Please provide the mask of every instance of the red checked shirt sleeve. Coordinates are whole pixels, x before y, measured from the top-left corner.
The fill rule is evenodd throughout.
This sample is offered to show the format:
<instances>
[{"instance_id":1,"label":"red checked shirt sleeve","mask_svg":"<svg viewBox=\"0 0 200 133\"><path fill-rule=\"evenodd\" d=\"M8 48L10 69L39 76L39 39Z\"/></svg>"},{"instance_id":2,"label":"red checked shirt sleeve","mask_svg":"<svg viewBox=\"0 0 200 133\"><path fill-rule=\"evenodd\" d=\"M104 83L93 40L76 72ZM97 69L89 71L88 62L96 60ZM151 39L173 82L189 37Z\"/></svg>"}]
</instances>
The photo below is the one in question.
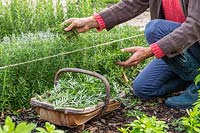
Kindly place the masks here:
<instances>
[{"instance_id":1,"label":"red checked shirt sleeve","mask_svg":"<svg viewBox=\"0 0 200 133\"><path fill-rule=\"evenodd\" d=\"M99 25L99 28L98 26L97 31L99 31L99 32L106 28L106 25L103 19L98 13L94 13L94 16Z\"/></svg>"}]
</instances>

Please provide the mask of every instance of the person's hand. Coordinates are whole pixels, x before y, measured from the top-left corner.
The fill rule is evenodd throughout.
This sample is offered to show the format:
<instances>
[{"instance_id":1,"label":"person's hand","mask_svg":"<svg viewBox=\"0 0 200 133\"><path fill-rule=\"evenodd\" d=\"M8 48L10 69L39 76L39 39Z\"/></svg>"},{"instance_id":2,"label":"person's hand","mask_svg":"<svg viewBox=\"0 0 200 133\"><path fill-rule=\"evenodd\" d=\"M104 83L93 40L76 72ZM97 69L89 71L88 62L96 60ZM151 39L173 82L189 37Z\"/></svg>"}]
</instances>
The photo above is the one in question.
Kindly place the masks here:
<instances>
[{"instance_id":1,"label":"person's hand","mask_svg":"<svg viewBox=\"0 0 200 133\"><path fill-rule=\"evenodd\" d=\"M90 29L94 28L98 28L99 26L99 25L94 16L90 16L92 17L80 18L71 18L67 20L64 21L64 23L69 23L70 25L63 30L68 31L69 31L75 28L79 33L88 31Z\"/></svg>"},{"instance_id":2,"label":"person's hand","mask_svg":"<svg viewBox=\"0 0 200 133\"><path fill-rule=\"evenodd\" d=\"M142 61L145 60L145 59L150 57L154 55L153 54L150 47L132 47L128 48L122 49L123 52L128 52L133 54L131 55L133 56L129 57L129 59L123 62L117 62L117 64L123 67L129 67L134 66L138 64Z\"/></svg>"}]
</instances>

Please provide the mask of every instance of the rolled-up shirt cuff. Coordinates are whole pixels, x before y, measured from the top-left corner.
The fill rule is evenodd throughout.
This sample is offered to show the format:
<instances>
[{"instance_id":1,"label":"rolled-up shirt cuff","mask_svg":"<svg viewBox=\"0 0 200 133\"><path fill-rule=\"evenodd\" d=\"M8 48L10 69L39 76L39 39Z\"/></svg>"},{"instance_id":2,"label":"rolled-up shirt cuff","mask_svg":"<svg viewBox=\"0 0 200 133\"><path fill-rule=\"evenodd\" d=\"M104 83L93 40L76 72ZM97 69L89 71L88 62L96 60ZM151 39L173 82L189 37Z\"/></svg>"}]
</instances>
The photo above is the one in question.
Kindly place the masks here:
<instances>
[{"instance_id":1,"label":"rolled-up shirt cuff","mask_svg":"<svg viewBox=\"0 0 200 133\"><path fill-rule=\"evenodd\" d=\"M96 30L100 32L101 31L106 28L106 25L103 19L98 13L94 13L93 15L95 18L99 25L99 27L95 29L98 29Z\"/></svg>"},{"instance_id":2,"label":"rolled-up shirt cuff","mask_svg":"<svg viewBox=\"0 0 200 133\"><path fill-rule=\"evenodd\" d=\"M162 50L158 45L159 44L154 43L150 45L150 47L152 51L156 58L160 59L161 58L165 56L164 52Z\"/></svg>"}]
</instances>

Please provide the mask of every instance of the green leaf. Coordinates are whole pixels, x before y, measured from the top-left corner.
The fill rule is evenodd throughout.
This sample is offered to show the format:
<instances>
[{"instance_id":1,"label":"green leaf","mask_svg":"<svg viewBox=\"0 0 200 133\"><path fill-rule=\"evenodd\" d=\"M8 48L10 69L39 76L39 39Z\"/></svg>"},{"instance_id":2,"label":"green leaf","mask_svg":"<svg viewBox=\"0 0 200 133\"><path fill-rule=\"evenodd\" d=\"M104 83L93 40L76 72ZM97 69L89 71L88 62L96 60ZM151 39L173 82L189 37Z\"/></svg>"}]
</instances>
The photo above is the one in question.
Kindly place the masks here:
<instances>
[{"instance_id":1,"label":"green leaf","mask_svg":"<svg viewBox=\"0 0 200 133\"><path fill-rule=\"evenodd\" d=\"M0 127L0 133L3 133L3 130L1 126Z\"/></svg>"},{"instance_id":2,"label":"green leaf","mask_svg":"<svg viewBox=\"0 0 200 133\"><path fill-rule=\"evenodd\" d=\"M15 133L29 133L35 128L35 124L32 123L28 124L26 123L28 122L22 122L18 125L17 126L15 130Z\"/></svg>"},{"instance_id":3,"label":"green leaf","mask_svg":"<svg viewBox=\"0 0 200 133\"><path fill-rule=\"evenodd\" d=\"M166 131L167 130L164 130L168 128L168 124L167 126L164 121L158 121L156 117L155 116L149 117L145 115L144 114L141 118L139 117L138 116L136 121L135 119L132 123L125 125L129 127L130 131L130 133L165 133Z\"/></svg>"},{"instance_id":4,"label":"green leaf","mask_svg":"<svg viewBox=\"0 0 200 133\"><path fill-rule=\"evenodd\" d=\"M45 122L45 127L47 130L47 132L51 133L50 132L55 130L55 125L48 123L50 122Z\"/></svg>"},{"instance_id":5,"label":"green leaf","mask_svg":"<svg viewBox=\"0 0 200 133\"><path fill-rule=\"evenodd\" d=\"M195 124L196 127L200 127L200 122L199 124Z\"/></svg>"},{"instance_id":6,"label":"green leaf","mask_svg":"<svg viewBox=\"0 0 200 133\"><path fill-rule=\"evenodd\" d=\"M51 131L51 133L64 133L64 131L60 130L53 130L55 131Z\"/></svg>"},{"instance_id":7,"label":"green leaf","mask_svg":"<svg viewBox=\"0 0 200 133\"><path fill-rule=\"evenodd\" d=\"M7 132L9 133L13 132L15 128L15 124L9 116L7 116L5 120L5 126L8 126L4 128L7 128L5 129L9 131Z\"/></svg>"},{"instance_id":8,"label":"green leaf","mask_svg":"<svg viewBox=\"0 0 200 133\"><path fill-rule=\"evenodd\" d=\"M35 131L40 131L37 133L49 133L43 128L39 127L35 129L37 130Z\"/></svg>"},{"instance_id":9,"label":"green leaf","mask_svg":"<svg viewBox=\"0 0 200 133\"><path fill-rule=\"evenodd\" d=\"M3 131L7 133L9 132L9 127L6 125L3 126Z\"/></svg>"},{"instance_id":10,"label":"green leaf","mask_svg":"<svg viewBox=\"0 0 200 133\"><path fill-rule=\"evenodd\" d=\"M196 76L195 80L194 81L196 86L200 81L200 74Z\"/></svg>"},{"instance_id":11,"label":"green leaf","mask_svg":"<svg viewBox=\"0 0 200 133\"><path fill-rule=\"evenodd\" d=\"M128 128L118 128L119 131L123 133L129 133L128 130L129 132Z\"/></svg>"},{"instance_id":12,"label":"green leaf","mask_svg":"<svg viewBox=\"0 0 200 133\"><path fill-rule=\"evenodd\" d=\"M199 133L200 133L200 128L196 127L194 127L194 130Z\"/></svg>"}]
</instances>

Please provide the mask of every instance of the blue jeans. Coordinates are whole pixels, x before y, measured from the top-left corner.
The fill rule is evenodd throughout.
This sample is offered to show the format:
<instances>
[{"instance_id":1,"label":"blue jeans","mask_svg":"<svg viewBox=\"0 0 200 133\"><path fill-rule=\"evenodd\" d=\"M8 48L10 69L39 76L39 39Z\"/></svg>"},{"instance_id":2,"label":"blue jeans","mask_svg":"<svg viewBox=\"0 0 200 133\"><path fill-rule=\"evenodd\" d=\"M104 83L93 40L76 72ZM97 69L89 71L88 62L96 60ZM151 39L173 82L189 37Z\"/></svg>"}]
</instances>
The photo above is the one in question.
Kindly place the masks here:
<instances>
[{"instance_id":1,"label":"blue jeans","mask_svg":"<svg viewBox=\"0 0 200 133\"><path fill-rule=\"evenodd\" d=\"M161 59L153 59L136 78L133 83L132 87L135 95L145 100L148 99L159 96L162 96L170 93L179 91L184 89L189 85L190 85L198 73L198 69L200 66L200 64L195 57L193 57L189 50L185 50L183 54L178 55L172 58L169 58L166 56ZM149 44L156 42L160 39L167 35L177 28L181 26L181 24L179 23L174 22L166 20L158 19L154 20L153 20L147 24L145 31L145 36L148 43Z\"/></svg>"}]
</instances>

